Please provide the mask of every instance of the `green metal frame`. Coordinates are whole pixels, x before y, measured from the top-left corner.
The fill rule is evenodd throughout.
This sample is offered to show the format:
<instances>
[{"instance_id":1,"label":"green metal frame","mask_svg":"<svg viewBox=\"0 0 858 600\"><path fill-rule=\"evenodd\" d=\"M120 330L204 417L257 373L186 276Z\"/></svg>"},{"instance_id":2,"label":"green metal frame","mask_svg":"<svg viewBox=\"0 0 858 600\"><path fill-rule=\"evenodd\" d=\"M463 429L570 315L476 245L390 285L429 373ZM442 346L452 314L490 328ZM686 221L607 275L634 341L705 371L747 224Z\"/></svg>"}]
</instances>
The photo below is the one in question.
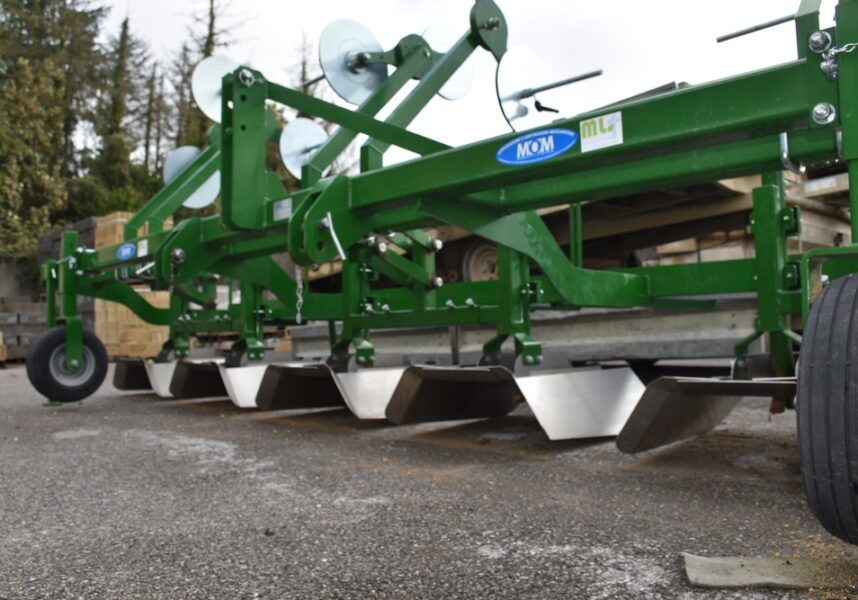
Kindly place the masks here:
<instances>
[{"instance_id":1,"label":"green metal frame","mask_svg":"<svg viewBox=\"0 0 858 600\"><path fill-rule=\"evenodd\" d=\"M286 251L301 268L343 258L341 292L320 294L303 287L302 319L331 322L331 361L342 368L353 350L360 365L373 364L372 329L412 326L495 325L497 334L483 349L485 363L499 362L503 342L512 338L516 354L528 365L542 361L542 347L530 334L530 312L544 308L637 307L706 309L712 302L695 296L742 292L756 293L759 314L753 336L736 344L736 354L746 354L753 339L766 335L775 372L792 374L794 350L801 338L793 329L793 315L805 315L824 269L830 277L858 270L856 246L789 256L787 240L800 232L800 214L785 203L781 135L786 133L793 162L846 161L852 185L851 207L858 210L858 53L838 55L840 75L831 81L821 69L822 55L808 51L808 37L819 29L819 0L803 0L796 18L798 60L752 73L610 107L556 123L551 127L581 132L583 122L609 113L622 112L624 143L589 153L578 146L548 161L513 167L496 161L498 150L522 134L510 134L453 149L406 128L470 55L480 46L500 59L506 51L506 20L492 0L476 0L468 30L448 53L438 54L418 36L407 36L392 50L369 57L397 69L358 109L350 110L268 81L263 74L243 66L223 79L222 125L212 129L211 144L183 174L152 199L126 227L126 240L152 251L120 261L116 248L81 249L73 232L64 233L61 258L44 265L49 321L67 324L68 364L80 359L81 326L75 303L81 294L123 303L146 322L171 326L171 335L163 350L183 356L191 334L207 331L237 331L234 358L262 359L264 323L296 323L297 281L270 257ZM618 196L764 172L763 184L754 191L751 218L756 254L753 259L686 265L597 270L583 268L581 204ZM265 147L281 133L266 107L271 101L336 124L338 128L304 168L301 189L288 194L277 175L265 169ZM454 224L499 245L498 281L437 285L434 242L422 230L438 224ZM187 219L165 232L163 222L219 167L222 186L220 215ZM569 203L570 251L564 253L535 209ZM837 27L827 31L837 45L858 41L858 0L840 0ZM370 137L361 149L360 174L321 176L360 133ZM241 287L241 302L219 311L212 302L212 276L222 277ZM141 281L173 293L169 309L158 309L145 302L130 285ZM415 152L420 158L385 167L384 155L392 145ZM838 111L833 122L819 126L812 117L815 105L829 103ZM414 78L419 82L384 120L376 116ZM138 238L137 231L148 222L149 234ZM858 240L858 222L852 222L853 240ZM841 258L822 265L821 258Z\"/></svg>"}]
</instances>

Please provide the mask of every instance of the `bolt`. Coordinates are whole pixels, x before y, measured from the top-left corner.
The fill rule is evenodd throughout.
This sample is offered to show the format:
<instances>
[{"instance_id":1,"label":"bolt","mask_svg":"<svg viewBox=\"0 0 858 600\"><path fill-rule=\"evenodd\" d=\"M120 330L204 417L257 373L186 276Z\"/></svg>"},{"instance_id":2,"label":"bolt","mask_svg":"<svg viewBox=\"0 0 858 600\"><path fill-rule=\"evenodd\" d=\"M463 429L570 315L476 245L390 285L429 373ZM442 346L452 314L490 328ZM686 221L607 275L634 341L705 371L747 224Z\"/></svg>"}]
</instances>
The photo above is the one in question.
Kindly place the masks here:
<instances>
[{"instance_id":1,"label":"bolt","mask_svg":"<svg viewBox=\"0 0 858 600\"><path fill-rule=\"evenodd\" d=\"M255 80L253 73L249 69L243 68L239 73L239 81L244 85L248 87L252 86L254 84Z\"/></svg>"},{"instance_id":2,"label":"bolt","mask_svg":"<svg viewBox=\"0 0 858 600\"><path fill-rule=\"evenodd\" d=\"M444 284L444 279L439 276L435 276L431 281L432 286L435 288L441 288Z\"/></svg>"},{"instance_id":3,"label":"bolt","mask_svg":"<svg viewBox=\"0 0 858 600\"><path fill-rule=\"evenodd\" d=\"M431 243L432 249L436 252L440 251L443 247L443 242L439 239L433 239Z\"/></svg>"},{"instance_id":4,"label":"bolt","mask_svg":"<svg viewBox=\"0 0 858 600\"><path fill-rule=\"evenodd\" d=\"M367 358L361 355L358 355L356 358L357 363L358 363L362 365L367 363Z\"/></svg>"},{"instance_id":5,"label":"bolt","mask_svg":"<svg viewBox=\"0 0 858 600\"><path fill-rule=\"evenodd\" d=\"M524 358L524 363L528 365L530 365L534 364L535 360L533 356L531 355L525 355Z\"/></svg>"},{"instance_id":6,"label":"bolt","mask_svg":"<svg viewBox=\"0 0 858 600\"><path fill-rule=\"evenodd\" d=\"M829 49L832 43L832 38L827 32L821 31L817 31L810 35L809 40L809 47L812 52L820 54Z\"/></svg>"},{"instance_id":7,"label":"bolt","mask_svg":"<svg viewBox=\"0 0 858 600\"><path fill-rule=\"evenodd\" d=\"M839 67L837 61L833 59L825 60L820 63L820 67L828 79L833 81L838 78L839 72Z\"/></svg>"},{"instance_id":8,"label":"bolt","mask_svg":"<svg viewBox=\"0 0 858 600\"><path fill-rule=\"evenodd\" d=\"M497 17L492 17L483 24L483 28L491 30L494 30L500 27L501 23L501 19Z\"/></svg>"},{"instance_id":9,"label":"bolt","mask_svg":"<svg viewBox=\"0 0 858 600\"><path fill-rule=\"evenodd\" d=\"M389 313L391 310L391 306L390 308L389 304L384 304L381 306L381 310L385 313Z\"/></svg>"},{"instance_id":10,"label":"bolt","mask_svg":"<svg viewBox=\"0 0 858 600\"><path fill-rule=\"evenodd\" d=\"M84 275L84 271L80 270L76 270L78 271L75 271L75 275L79 277L81 277Z\"/></svg>"},{"instance_id":11,"label":"bolt","mask_svg":"<svg viewBox=\"0 0 858 600\"><path fill-rule=\"evenodd\" d=\"M186 255L185 251L181 248L175 248L171 253L171 258L172 262L176 264L180 264L184 263L186 259Z\"/></svg>"},{"instance_id":12,"label":"bolt","mask_svg":"<svg viewBox=\"0 0 858 600\"><path fill-rule=\"evenodd\" d=\"M450 309L455 309L456 307L454 302L452 299L448 299L445 304L446 307Z\"/></svg>"},{"instance_id":13,"label":"bolt","mask_svg":"<svg viewBox=\"0 0 858 600\"><path fill-rule=\"evenodd\" d=\"M423 53L424 57L429 58L431 57L431 52L429 49L425 49Z\"/></svg>"},{"instance_id":14,"label":"bolt","mask_svg":"<svg viewBox=\"0 0 858 600\"><path fill-rule=\"evenodd\" d=\"M466 306L470 307L474 307L477 305L476 304L472 297L471 299L470 297L466 299L465 304Z\"/></svg>"},{"instance_id":15,"label":"bolt","mask_svg":"<svg viewBox=\"0 0 858 600\"><path fill-rule=\"evenodd\" d=\"M384 254L387 253L388 249L388 245L386 243L382 242L377 245L377 249L380 254Z\"/></svg>"},{"instance_id":16,"label":"bolt","mask_svg":"<svg viewBox=\"0 0 858 600\"><path fill-rule=\"evenodd\" d=\"M812 114L814 122L820 125L826 125L832 123L836 117L836 109L832 104L825 102L815 104Z\"/></svg>"},{"instance_id":17,"label":"bolt","mask_svg":"<svg viewBox=\"0 0 858 600\"><path fill-rule=\"evenodd\" d=\"M330 225L327 217L323 217L318 223L318 228L324 230L328 229Z\"/></svg>"},{"instance_id":18,"label":"bolt","mask_svg":"<svg viewBox=\"0 0 858 600\"><path fill-rule=\"evenodd\" d=\"M76 369L80 367L80 361L76 359L73 359L69 361L69 365L72 369Z\"/></svg>"}]
</instances>

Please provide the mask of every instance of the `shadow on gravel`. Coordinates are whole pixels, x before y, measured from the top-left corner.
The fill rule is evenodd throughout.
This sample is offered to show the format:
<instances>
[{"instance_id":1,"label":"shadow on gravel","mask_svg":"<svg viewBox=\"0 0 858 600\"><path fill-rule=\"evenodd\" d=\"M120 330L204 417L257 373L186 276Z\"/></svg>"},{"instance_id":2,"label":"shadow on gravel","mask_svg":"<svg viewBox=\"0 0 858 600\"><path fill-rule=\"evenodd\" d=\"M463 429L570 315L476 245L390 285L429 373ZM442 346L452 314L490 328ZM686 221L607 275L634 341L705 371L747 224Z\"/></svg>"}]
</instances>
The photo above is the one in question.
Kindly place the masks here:
<instances>
[{"instance_id":1,"label":"shadow on gravel","mask_svg":"<svg viewBox=\"0 0 858 600\"><path fill-rule=\"evenodd\" d=\"M720 475L734 479L761 480L786 484L797 492L801 491L801 475L796 437L788 432L757 432L749 433L720 430L709 434L639 455L638 459L624 466L627 470L652 471L680 475L698 475L708 477Z\"/></svg>"}]
</instances>

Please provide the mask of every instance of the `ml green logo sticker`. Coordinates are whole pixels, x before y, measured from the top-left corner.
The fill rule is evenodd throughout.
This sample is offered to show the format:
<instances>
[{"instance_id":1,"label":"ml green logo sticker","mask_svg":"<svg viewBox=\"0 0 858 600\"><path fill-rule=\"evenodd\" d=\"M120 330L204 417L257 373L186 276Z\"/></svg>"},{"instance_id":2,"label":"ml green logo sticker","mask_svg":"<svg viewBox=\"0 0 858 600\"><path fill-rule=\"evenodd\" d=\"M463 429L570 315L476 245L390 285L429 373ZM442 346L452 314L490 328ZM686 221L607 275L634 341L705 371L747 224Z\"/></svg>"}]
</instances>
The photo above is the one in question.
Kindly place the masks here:
<instances>
[{"instance_id":1,"label":"ml green logo sticker","mask_svg":"<svg viewBox=\"0 0 858 600\"><path fill-rule=\"evenodd\" d=\"M623 124L621 112L615 112L580 122L581 142L581 148L582 152L587 152L609 147L623 144Z\"/></svg>"}]
</instances>

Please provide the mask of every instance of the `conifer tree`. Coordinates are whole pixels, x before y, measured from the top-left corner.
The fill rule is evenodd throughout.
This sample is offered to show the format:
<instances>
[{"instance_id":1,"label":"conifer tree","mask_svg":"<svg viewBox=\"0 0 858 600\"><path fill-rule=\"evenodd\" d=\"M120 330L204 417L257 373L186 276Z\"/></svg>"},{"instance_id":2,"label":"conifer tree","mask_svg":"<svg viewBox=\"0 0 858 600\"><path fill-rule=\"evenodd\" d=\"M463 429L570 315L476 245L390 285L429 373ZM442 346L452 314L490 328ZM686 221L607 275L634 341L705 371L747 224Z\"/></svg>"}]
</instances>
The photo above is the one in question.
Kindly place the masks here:
<instances>
[{"instance_id":1,"label":"conifer tree","mask_svg":"<svg viewBox=\"0 0 858 600\"><path fill-rule=\"evenodd\" d=\"M0 123L4 124L0 142L0 232L0 256L33 256L38 237L49 229L53 215L64 207L66 200L66 186L60 171L63 113L63 72L48 60L42 61L37 70L26 58L18 58L13 65L6 65L3 84L0 88Z\"/></svg>"}]
</instances>

